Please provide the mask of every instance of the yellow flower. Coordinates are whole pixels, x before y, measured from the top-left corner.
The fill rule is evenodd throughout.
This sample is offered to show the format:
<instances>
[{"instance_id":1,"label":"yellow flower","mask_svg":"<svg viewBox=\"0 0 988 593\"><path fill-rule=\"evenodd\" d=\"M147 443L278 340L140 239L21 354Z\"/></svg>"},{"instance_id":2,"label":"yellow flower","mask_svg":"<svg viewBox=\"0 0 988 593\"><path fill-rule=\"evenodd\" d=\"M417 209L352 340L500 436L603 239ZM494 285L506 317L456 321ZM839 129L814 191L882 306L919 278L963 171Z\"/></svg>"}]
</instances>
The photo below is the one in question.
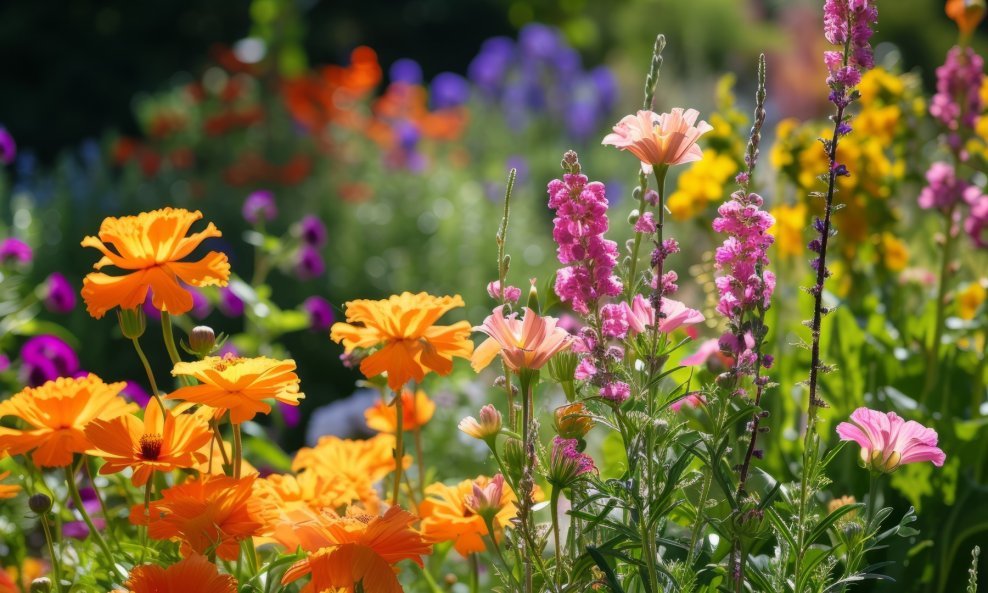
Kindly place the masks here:
<instances>
[{"instance_id":1,"label":"yellow flower","mask_svg":"<svg viewBox=\"0 0 988 593\"><path fill-rule=\"evenodd\" d=\"M957 293L956 299L958 310L958 314L962 319L969 320L973 319L982 305L985 301L987 292L982 280L970 283L965 289Z\"/></svg>"},{"instance_id":2,"label":"yellow flower","mask_svg":"<svg viewBox=\"0 0 988 593\"><path fill-rule=\"evenodd\" d=\"M328 481L336 481L347 486L346 490L336 496L333 506L359 500L369 510L376 509L379 501L378 495L374 486L396 468L393 450L395 446L395 437L384 432L370 439L364 440L341 439L334 436L325 436L320 439L315 447L299 449L292 463L292 470L298 472L314 472ZM406 456L403 461L403 467L410 465L410 457Z\"/></svg>"},{"instance_id":3,"label":"yellow flower","mask_svg":"<svg viewBox=\"0 0 988 593\"><path fill-rule=\"evenodd\" d=\"M909 257L909 251L907 245L893 234L885 231L881 236L880 241L880 246L884 264L887 269L895 272L902 271L906 267Z\"/></svg>"},{"instance_id":4,"label":"yellow flower","mask_svg":"<svg viewBox=\"0 0 988 593\"><path fill-rule=\"evenodd\" d=\"M887 105L885 106L873 106L862 110L851 124L855 131L867 137L877 139L883 148L891 146L898 130L902 114L901 108L897 105Z\"/></svg>"},{"instance_id":5,"label":"yellow flower","mask_svg":"<svg viewBox=\"0 0 988 593\"><path fill-rule=\"evenodd\" d=\"M783 204L771 210L771 214L775 219L775 224L768 231L776 236L775 243L779 256L783 258L801 256L805 249L803 233L807 225L807 206L802 203L792 205Z\"/></svg>"},{"instance_id":6,"label":"yellow flower","mask_svg":"<svg viewBox=\"0 0 988 593\"><path fill-rule=\"evenodd\" d=\"M907 89L902 78L880 67L877 67L868 71L863 75L858 87L861 97L860 102L863 107L869 107L881 98L886 104L898 101Z\"/></svg>"},{"instance_id":7,"label":"yellow flower","mask_svg":"<svg viewBox=\"0 0 988 593\"><path fill-rule=\"evenodd\" d=\"M704 159L695 163L679 177L676 191L668 199L666 204L675 220L686 220L703 212L710 202L719 202L723 197L725 185L738 170L738 164L727 155L719 154L708 148Z\"/></svg>"},{"instance_id":8,"label":"yellow flower","mask_svg":"<svg viewBox=\"0 0 988 593\"><path fill-rule=\"evenodd\" d=\"M782 120L777 124L775 132L776 137L776 141L771 148L769 156L770 163L774 169L781 169L794 163L793 152L791 148L792 137L799 125L799 121L794 118L787 118Z\"/></svg>"}]
</instances>

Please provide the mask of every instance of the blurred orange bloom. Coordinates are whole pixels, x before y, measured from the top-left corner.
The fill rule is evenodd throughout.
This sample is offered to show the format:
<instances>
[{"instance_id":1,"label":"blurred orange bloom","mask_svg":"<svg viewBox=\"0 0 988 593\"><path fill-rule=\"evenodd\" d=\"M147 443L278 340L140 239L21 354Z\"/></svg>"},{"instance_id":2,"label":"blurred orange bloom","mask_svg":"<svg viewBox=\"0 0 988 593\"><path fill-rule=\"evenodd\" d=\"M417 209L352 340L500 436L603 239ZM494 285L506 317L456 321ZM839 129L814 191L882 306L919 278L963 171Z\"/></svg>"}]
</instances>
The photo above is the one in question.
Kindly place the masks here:
<instances>
[{"instance_id":1,"label":"blurred orange bloom","mask_svg":"<svg viewBox=\"0 0 988 593\"><path fill-rule=\"evenodd\" d=\"M472 329L485 333L489 336L474 352L471 361L472 368L478 372L487 366L500 354L508 368L516 372L522 369L538 370L547 363L552 356L571 347L573 339L567 331L557 326L557 319L550 317L543 317L526 307L523 320L517 319L517 314L512 314L506 318L503 313L504 305L493 309L493 314L487 317L482 325Z\"/></svg>"},{"instance_id":2,"label":"blurred orange bloom","mask_svg":"<svg viewBox=\"0 0 988 593\"><path fill-rule=\"evenodd\" d=\"M133 505L129 520L136 525L147 524L149 537L160 540L169 539L180 543L180 552L187 557L194 553L205 554L213 549L220 558L233 561L238 558L240 551L239 542L254 535L258 535L265 519L260 503L252 497L255 476L240 478L213 476L201 476L195 480L163 490L161 499L150 502L150 516L145 518L144 504Z\"/></svg>"},{"instance_id":3,"label":"blurred orange bloom","mask_svg":"<svg viewBox=\"0 0 988 593\"><path fill-rule=\"evenodd\" d=\"M947 0L945 10L948 17L955 21L963 36L969 36L977 27L985 15L986 9L984 2L977 0Z\"/></svg>"},{"instance_id":4,"label":"blurred orange bloom","mask_svg":"<svg viewBox=\"0 0 988 593\"><path fill-rule=\"evenodd\" d=\"M468 358L474 347L469 339L470 325L464 320L449 326L433 325L443 314L454 308L465 306L460 295L437 297L425 293L413 294L405 292L385 300L355 300L346 303L346 323L335 323L331 330L331 340L344 345L346 354L357 348L382 347L362 360L360 370L368 378L387 373L388 385L396 392L410 380L421 381L429 371L445 376L452 371L454 357Z\"/></svg>"},{"instance_id":5,"label":"blurred orange bloom","mask_svg":"<svg viewBox=\"0 0 988 593\"><path fill-rule=\"evenodd\" d=\"M670 113L656 114L651 111L638 111L636 115L625 116L613 128L613 133L609 134L603 139L602 144L611 145L623 150L628 150L642 161L644 170L654 166L683 164L700 160L703 152L696 143L700 136L713 129L706 121L695 122L700 113L693 109L674 108Z\"/></svg>"},{"instance_id":6,"label":"blurred orange bloom","mask_svg":"<svg viewBox=\"0 0 988 593\"><path fill-rule=\"evenodd\" d=\"M353 50L349 66L328 65L322 68L317 74L285 80L282 85L282 93L287 109L296 121L310 129L320 129L332 121L351 127L358 127L364 118L359 115L357 102L381 83L382 71L375 52L370 47L362 46Z\"/></svg>"},{"instance_id":7,"label":"blurred orange bloom","mask_svg":"<svg viewBox=\"0 0 988 593\"><path fill-rule=\"evenodd\" d=\"M150 400L146 407L143 420L129 414L106 420L95 420L85 427L85 433L95 450L90 452L101 457L107 462L98 470L100 474L111 474L119 472L129 467L133 469L132 483L138 487L144 486L154 471L169 472L176 469L193 467L207 458L200 450L208 444L213 435L207 423L200 415L188 414L173 415L168 409L163 412L156 400Z\"/></svg>"},{"instance_id":8,"label":"blurred orange bloom","mask_svg":"<svg viewBox=\"0 0 988 593\"><path fill-rule=\"evenodd\" d=\"M0 450L13 455L34 451L31 457L34 464L43 467L58 467L70 465L74 453L84 453L93 447L84 432L85 425L96 419L110 419L136 411L137 405L126 401L118 394L126 386L123 382L106 384L96 375L91 374L82 378L59 378L35 388L27 388L0 404L0 417L11 416L19 418L29 426L24 430L0 427Z\"/></svg>"},{"instance_id":9,"label":"blurred orange bloom","mask_svg":"<svg viewBox=\"0 0 988 593\"><path fill-rule=\"evenodd\" d=\"M124 583L124 589L117 589L113 593L189 593L195 591L207 591L211 593L237 593L237 581L233 576L219 573L217 566L201 555L195 554L167 568L154 565L143 565L132 568L129 579Z\"/></svg>"},{"instance_id":10,"label":"blurred orange bloom","mask_svg":"<svg viewBox=\"0 0 988 593\"><path fill-rule=\"evenodd\" d=\"M258 413L268 414L272 407L262 400L273 399L286 404L296 406L305 395L299 391L299 379L295 372L296 366L293 360L277 360L264 357L244 358L229 355L222 357L207 357L200 361L177 363L171 373L176 376L192 376L201 384L181 388L168 395L165 399L175 399L207 405L220 411L229 410L231 423L238 424L250 420Z\"/></svg>"},{"instance_id":11,"label":"blurred orange bloom","mask_svg":"<svg viewBox=\"0 0 988 593\"><path fill-rule=\"evenodd\" d=\"M292 464L293 471L316 474L326 481L335 481L337 485L346 488L337 497L333 506L338 507L358 500L369 510L375 510L379 501L378 495L374 486L395 469L394 449L395 441L394 435L380 434L370 439L364 440L341 439L334 436L327 436L320 438L316 446L311 448L303 448L298 451ZM403 467L410 465L410 457L406 456L403 462Z\"/></svg>"},{"instance_id":12,"label":"blurred orange bloom","mask_svg":"<svg viewBox=\"0 0 988 593\"><path fill-rule=\"evenodd\" d=\"M90 315L99 319L109 310L118 306L125 309L132 309L142 305L150 288L153 304L157 309L178 315L191 311L193 304L192 294L178 282L198 287L215 285L226 286L230 269L226 254L212 251L198 261L183 262L207 237L221 237L221 232L210 222L203 231L186 236L192 224L203 217L200 211L167 208L119 218L108 217L102 222L98 237L86 236L80 245L97 249L104 255L93 267L98 270L109 264L129 273L119 276L111 276L101 272L90 273L84 279L82 295Z\"/></svg>"},{"instance_id":13,"label":"blurred orange bloom","mask_svg":"<svg viewBox=\"0 0 988 593\"><path fill-rule=\"evenodd\" d=\"M0 499L7 499L15 497L20 492L21 488L19 485L15 484L7 485L9 484L0 484ZM10 476L11 471L0 473L0 482Z\"/></svg>"},{"instance_id":14,"label":"blurred orange bloom","mask_svg":"<svg viewBox=\"0 0 988 593\"><path fill-rule=\"evenodd\" d=\"M341 517L331 513L325 513L317 519L297 526L297 536L308 556L292 565L285 573L282 580L284 585L311 574L311 581L302 589L302 593L320 593L328 590L352 593L359 583L364 591L378 593L403 593L392 566L406 558L422 566L421 555L431 554L431 543L412 527L417 517L394 505L383 516L369 515L354 507L350 508L345 516Z\"/></svg>"},{"instance_id":15,"label":"blurred orange bloom","mask_svg":"<svg viewBox=\"0 0 988 593\"><path fill-rule=\"evenodd\" d=\"M437 483L429 485L425 490L426 497L419 507L419 512L422 517L421 526L423 534L435 541L452 541L455 549L464 556L485 551L485 544L482 538L488 534L485 521L473 506L474 488L475 483L481 490L486 489L492 480L485 476L479 476L474 480L465 480L453 486ZM515 504L516 498L510 487L505 484L501 491L500 509L494 519L495 529L504 528L517 513ZM496 533L495 538L500 539L500 533Z\"/></svg>"},{"instance_id":16,"label":"blurred orange bloom","mask_svg":"<svg viewBox=\"0 0 988 593\"><path fill-rule=\"evenodd\" d=\"M193 467L198 473L213 475L227 475L223 465L224 456L217 441L214 437L198 451L204 459ZM259 474L258 470L249 463L247 459L241 459L241 475ZM207 407L198 408L196 413L207 419L214 415L213 411ZM233 448L231 443L224 441L223 446L227 459L233 459Z\"/></svg>"},{"instance_id":17,"label":"blurred orange bloom","mask_svg":"<svg viewBox=\"0 0 988 593\"><path fill-rule=\"evenodd\" d=\"M402 391L403 430L412 430L422 427L432 418L436 405L423 391L418 390L413 397L412 392L406 389ZM397 428L397 420L396 407L393 403L389 404L379 399L376 403L365 411L365 417L369 428L378 432L395 433Z\"/></svg>"}]
</instances>

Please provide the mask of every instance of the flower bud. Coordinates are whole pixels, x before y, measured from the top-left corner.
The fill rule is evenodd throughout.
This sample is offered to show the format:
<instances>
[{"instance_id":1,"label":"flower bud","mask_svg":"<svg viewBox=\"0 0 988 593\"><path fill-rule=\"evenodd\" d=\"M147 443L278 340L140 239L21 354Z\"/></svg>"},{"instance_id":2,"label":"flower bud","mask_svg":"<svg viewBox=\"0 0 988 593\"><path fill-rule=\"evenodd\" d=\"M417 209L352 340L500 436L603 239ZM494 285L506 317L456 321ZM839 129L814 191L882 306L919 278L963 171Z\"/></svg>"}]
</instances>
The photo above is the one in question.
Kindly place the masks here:
<instances>
[{"instance_id":1,"label":"flower bud","mask_svg":"<svg viewBox=\"0 0 988 593\"><path fill-rule=\"evenodd\" d=\"M52 583L50 579L46 577L40 577L32 581L30 588L30 593L50 593L52 590Z\"/></svg>"},{"instance_id":2,"label":"flower bud","mask_svg":"<svg viewBox=\"0 0 988 593\"><path fill-rule=\"evenodd\" d=\"M567 439L556 436L553 441L552 451L550 457L547 479L554 487L563 488L570 486L582 476L587 473L596 470L593 460L590 456L579 451L577 439Z\"/></svg>"},{"instance_id":3,"label":"flower bud","mask_svg":"<svg viewBox=\"0 0 988 593\"><path fill-rule=\"evenodd\" d=\"M538 291L536 287L537 278L532 278L530 281L531 284L527 303L528 308L537 313L541 311L539 303L539 298Z\"/></svg>"},{"instance_id":4,"label":"flower bud","mask_svg":"<svg viewBox=\"0 0 988 593\"><path fill-rule=\"evenodd\" d=\"M856 504L856 500L854 496L841 496L841 497L832 499L828 504L828 512L832 513L844 506ZM856 509L855 511L851 511L844 515L843 518L852 519L857 513Z\"/></svg>"},{"instance_id":5,"label":"flower bud","mask_svg":"<svg viewBox=\"0 0 988 593\"><path fill-rule=\"evenodd\" d=\"M146 317L142 307L131 309L118 309L118 319L121 331L124 337L128 339L139 339L145 331L146 327Z\"/></svg>"},{"instance_id":6,"label":"flower bud","mask_svg":"<svg viewBox=\"0 0 988 593\"><path fill-rule=\"evenodd\" d=\"M554 423L557 434L564 439L582 439L589 431L593 426L594 422L587 409L583 403L575 403L557 408L554 413Z\"/></svg>"},{"instance_id":7,"label":"flower bud","mask_svg":"<svg viewBox=\"0 0 988 593\"><path fill-rule=\"evenodd\" d=\"M35 513L39 515L42 515L50 511L52 507L52 499L46 494L42 493L38 493L30 496L28 503L30 509Z\"/></svg>"},{"instance_id":8,"label":"flower bud","mask_svg":"<svg viewBox=\"0 0 988 593\"><path fill-rule=\"evenodd\" d=\"M476 439L485 441L491 444L501 430L502 424L502 417L499 411L491 404L487 404L481 408L479 415L479 421L471 416L462 419L458 425L459 430Z\"/></svg>"},{"instance_id":9,"label":"flower bud","mask_svg":"<svg viewBox=\"0 0 988 593\"><path fill-rule=\"evenodd\" d=\"M498 474L490 479L483 477L476 479L472 485L473 491L472 495L468 495L465 502L468 507L487 521L491 521L503 507L504 479L503 474Z\"/></svg>"},{"instance_id":10,"label":"flower bud","mask_svg":"<svg viewBox=\"0 0 988 593\"><path fill-rule=\"evenodd\" d=\"M213 329L207 326L195 326L188 335L189 350L201 357L205 357L212 353L216 345L216 337Z\"/></svg>"},{"instance_id":11,"label":"flower bud","mask_svg":"<svg viewBox=\"0 0 988 593\"><path fill-rule=\"evenodd\" d=\"M522 441L515 438L509 438L503 444L503 449L502 458L508 472L515 477L520 477L523 471L525 465L526 455Z\"/></svg>"}]
</instances>

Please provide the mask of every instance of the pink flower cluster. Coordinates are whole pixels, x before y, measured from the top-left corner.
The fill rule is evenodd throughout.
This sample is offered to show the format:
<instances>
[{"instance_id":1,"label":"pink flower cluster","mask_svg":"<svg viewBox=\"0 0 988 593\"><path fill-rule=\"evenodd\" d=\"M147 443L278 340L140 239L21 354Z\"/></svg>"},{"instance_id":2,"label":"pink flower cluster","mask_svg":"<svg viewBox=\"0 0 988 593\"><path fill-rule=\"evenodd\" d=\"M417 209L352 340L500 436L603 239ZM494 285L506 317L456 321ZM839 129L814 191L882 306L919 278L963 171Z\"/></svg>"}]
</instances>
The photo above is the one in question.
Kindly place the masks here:
<instances>
[{"instance_id":1,"label":"pink flower cluster","mask_svg":"<svg viewBox=\"0 0 988 593\"><path fill-rule=\"evenodd\" d=\"M549 207L555 210L553 237L558 246L557 253L559 261L566 266L558 271L555 286L556 293L565 302L569 302L576 312L586 315L590 312L589 304L608 296L616 296L622 292L622 283L613 272L618 260L617 243L604 238L604 233L608 230L607 201L604 184L597 182L588 183L588 179L584 174L564 174L562 180L553 180L548 185Z\"/></svg>"},{"instance_id":2,"label":"pink flower cluster","mask_svg":"<svg viewBox=\"0 0 988 593\"><path fill-rule=\"evenodd\" d=\"M518 302L521 296L521 289L517 287L509 285L505 285L503 297L505 302L514 304ZM501 301L501 284L499 280L496 280L489 283L486 288L488 293L491 298L497 301Z\"/></svg>"},{"instance_id":3,"label":"pink flower cluster","mask_svg":"<svg viewBox=\"0 0 988 593\"><path fill-rule=\"evenodd\" d=\"M957 178L954 166L944 162L934 162L926 173L927 185L922 189L918 198L919 206L925 209L938 209L946 212L952 207L960 203L965 193L970 187L966 181Z\"/></svg>"},{"instance_id":4,"label":"pink flower cluster","mask_svg":"<svg viewBox=\"0 0 988 593\"><path fill-rule=\"evenodd\" d=\"M849 51L846 65L844 61L844 54L840 51L828 51L824 53L824 59L830 74L827 82L835 89L838 98L846 101L846 90L855 86L860 82L862 71L872 68L874 64L873 52L870 43L870 38L873 32L872 27L877 21L878 15L874 0L827 0L824 7L824 19L825 37L832 44L840 46L849 45Z\"/></svg>"},{"instance_id":5,"label":"pink flower cluster","mask_svg":"<svg viewBox=\"0 0 988 593\"><path fill-rule=\"evenodd\" d=\"M568 471L564 472L574 478L589 472L597 471L593 460L590 456L579 451L578 448L579 442L575 439L566 439L556 435L553 440L553 446L551 454L551 463L553 467L565 466Z\"/></svg>"},{"instance_id":6,"label":"pink flower cluster","mask_svg":"<svg viewBox=\"0 0 988 593\"><path fill-rule=\"evenodd\" d=\"M973 128L983 108L980 91L984 76L983 71L984 63L983 58L970 47L962 48L955 46L948 53L945 63L936 69L937 79L937 92L932 99L929 113L950 130L955 131L966 128Z\"/></svg>"},{"instance_id":7,"label":"pink flower cluster","mask_svg":"<svg viewBox=\"0 0 988 593\"><path fill-rule=\"evenodd\" d=\"M744 312L768 308L775 288L776 278L771 271L763 269L769 262L766 252L775 240L768 230L774 223L774 218L762 209L763 200L758 194L750 193L746 195L740 191L734 193L731 200L720 206L718 210L719 217L713 221L713 230L729 235L715 253L715 266L719 273L715 283L721 296L716 310L733 322L737 322Z\"/></svg>"},{"instance_id":8,"label":"pink flower cluster","mask_svg":"<svg viewBox=\"0 0 988 593\"><path fill-rule=\"evenodd\" d=\"M964 228L976 246L983 249L988 249L988 195L983 194L974 187L974 191L965 192L965 198L971 208L968 216L964 222Z\"/></svg>"}]
</instances>

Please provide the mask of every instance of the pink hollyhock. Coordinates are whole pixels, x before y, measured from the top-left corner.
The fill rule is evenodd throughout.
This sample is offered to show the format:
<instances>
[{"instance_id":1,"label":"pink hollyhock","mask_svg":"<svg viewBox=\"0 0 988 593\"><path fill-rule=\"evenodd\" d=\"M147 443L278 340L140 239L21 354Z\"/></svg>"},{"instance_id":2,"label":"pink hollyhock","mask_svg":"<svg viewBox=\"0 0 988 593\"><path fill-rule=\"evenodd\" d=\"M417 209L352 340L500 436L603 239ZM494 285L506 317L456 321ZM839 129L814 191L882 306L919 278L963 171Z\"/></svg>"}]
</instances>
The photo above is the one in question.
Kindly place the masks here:
<instances>
[{"instance_id":1,"label":"pink hollyhock","mask_svg":"<svg viewBox=\"0 0 988 593\"><path fill-rule=\"evenodd\" d=\"M713 129L708 123L702 120L696 124L699 112L693 109L674 108L670 113L657 114L651 111L638 111L636 115L628 115L621 119L613 128L613 132L604 137L602 144L611 145L623 150L628 150L642 161L643 169L649 171L655 166L684 164L702 159L702 151L696 143L700 136Z\"/></svg>"},{"instance_id":2,"label":"pink hollyhock","mask_svg":"<svg viewBox=\"0 0 988 593\"><path fill-rule=\"evenodd\" d=\"M914 462L930 461L937 467L943 466L946 457L944 452L936 446L938 438L937 432L914 421L905 421L894 412L884 413L862 407L854 411L850 417L851 422L842 422L835 428L842 441L856 441L861 447L860 459L863 466L876 472L891 473L901 465Z\"/></svg>"}]
</instances>

